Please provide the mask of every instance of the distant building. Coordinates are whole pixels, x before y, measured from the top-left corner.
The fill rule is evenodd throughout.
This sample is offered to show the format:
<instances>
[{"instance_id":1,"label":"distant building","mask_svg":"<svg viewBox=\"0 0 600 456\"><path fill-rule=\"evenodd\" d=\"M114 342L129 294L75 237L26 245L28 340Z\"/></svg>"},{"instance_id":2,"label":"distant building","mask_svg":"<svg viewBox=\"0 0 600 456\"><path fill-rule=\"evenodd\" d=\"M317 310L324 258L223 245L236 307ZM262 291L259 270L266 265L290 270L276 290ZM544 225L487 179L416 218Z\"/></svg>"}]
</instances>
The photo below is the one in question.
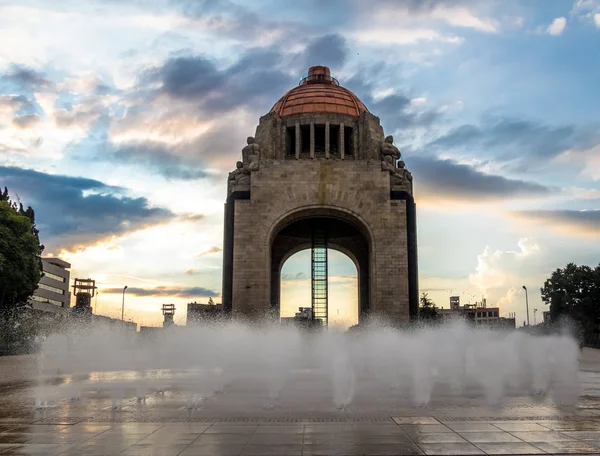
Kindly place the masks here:
<instances>
[{"instance_id":1,"label":"distant building","mask_svg":"<svg viewBox=\"0 0 600 456\"><path fill-rule=\"evenodd\" d=\"M175 305L173 304L163 304L162 307L162 312L164 317L163 324L163 328L166 328L174 325L174 321Z\"/></svg>"},{"instance_id":2,"label":"distant building","mask_svg":"<svg viewBox=\"0 0 600 456\"><path fill-rule=\"evenodd\" d=\"M300 327L321 327L324 325L320 319L313 319L312 308L308 307L300 307L299 312L295 313L294 317L281 317L281 323L285 325L294 325Z\"/></svg>"},{"instance_id":3,"label":"distant building","mask_svg":"<svg viewBox=\"0 0 600 456\"><path fill-rule=\"evenodd\" d=\"M187 320L186 325L190 326L217 321L223 317L223 304L214 304L211 299L208 304L195 303L188 303L187 308Z\"/></svg>"},{"instance_id":4,"label":"distant building","mask_svg":"<svg viewBox=\"0 0 600 456\"><path fill-rule=\"evenodd\" d=\"M70 276L70 270L71 264L58 258L53 257L51 258L42 258L43 275L38 284L38 287L30 298L30 303L33 309L39 311L57 314L67 314L69 311L71 295L69 290Z\"/></svg>"},{"instance_id":5,"label":"distant building","mask_svg":"<svg viewBox=\"0 0 600 456\"><path fill-rule=\"evenodd\" d=\"M516 328L515 317L509 318L500 317L500 311L499 307L487 307L486 299L482 299L480 303L460 305L459 296L450 297L450 309L439 309L438 313L444 320L455 319L463 319L475 326L480 326L504 328Z\"/></svg>"}]
</instances>

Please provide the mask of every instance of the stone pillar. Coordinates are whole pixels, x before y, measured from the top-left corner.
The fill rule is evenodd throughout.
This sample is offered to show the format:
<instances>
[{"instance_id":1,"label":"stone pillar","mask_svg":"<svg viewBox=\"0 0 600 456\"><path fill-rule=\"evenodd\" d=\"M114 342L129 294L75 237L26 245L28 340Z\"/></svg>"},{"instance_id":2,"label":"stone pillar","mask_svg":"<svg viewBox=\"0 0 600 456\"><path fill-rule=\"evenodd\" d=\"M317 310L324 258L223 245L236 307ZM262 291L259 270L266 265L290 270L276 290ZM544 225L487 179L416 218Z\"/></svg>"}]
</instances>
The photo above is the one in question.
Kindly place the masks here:
<instances>
[{"instance_id":1,"label":"stone pillar","mask_svg":"<svg viewBox=\"0 0 600 456\"><path fill-rule=\"evenodd\" d=\"M300 158L301 144L301 133L300 126L299 122L296 122L295 127L295 134L296 138L295 147L295 158L298 160Z\"/></svg>"},{"instance_id":2,"label":"stone pillar","mask_svg":"<svg viewBox=\"0 0 600 456\"><path fill-rule=\"evenodd\" d=\"M353 146L352 144L353 150L353 154L355 159L358 159L358 129L355 127L353 131Z\"/></svg>"},{"instance_id":3,"label":"stone pillar","mask_svg":"<svg viewBox=\"0 0 600 456\"><path fill-rule=\"evenodd\" d=\"M314 122L310 122L310 158L313 159L315 158L315 135Z\"/></svg>"},{"instance_id":4,"label":"stone pillar","mask_svg":"<svg viewBox=\"0 0 600 456\"><path fill-rule=\"evenodd\" d=\"M325 155L326 159L330 159L330 126L329 121L326 121L325 126Z\"/></svg>"},{"instance_id":5,"label":"stone pillar","mask_svg":"<svg viewBox=\"0 0 600 456\"><path fill-rule=\"evenodd\" d=\"M344 143L344 124L342 123L340 124L339 133L339 144L340 158L343 160L345 156Z\"/></svg>"}]
</instances>

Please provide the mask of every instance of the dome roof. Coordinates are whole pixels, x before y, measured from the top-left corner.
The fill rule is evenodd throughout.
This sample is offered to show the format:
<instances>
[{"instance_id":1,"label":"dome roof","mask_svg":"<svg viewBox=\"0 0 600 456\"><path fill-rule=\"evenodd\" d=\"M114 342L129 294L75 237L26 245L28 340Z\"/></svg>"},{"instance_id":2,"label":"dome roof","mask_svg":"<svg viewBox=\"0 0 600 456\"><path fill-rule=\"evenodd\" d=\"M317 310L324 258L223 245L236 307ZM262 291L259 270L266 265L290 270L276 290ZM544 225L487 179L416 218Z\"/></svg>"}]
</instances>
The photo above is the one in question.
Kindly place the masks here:
<instances>
[{"instance_id":1,"label":"dome roof","mask_svg":"<svg viewBox=\"0 0 600 456\"><path fill-rule=\"evenodd\" d=\"M331 77L329 68L322 66L314 66L309 69L307 77L303 78L298 86L290 90L278 100L272 108L270 112L276 112L282 117L294 114L313 113L331 113L344 114L357 117L364 111L368 111L365 105L360 101L356 95L346 88L339 86L339 82L335 78Z\"/></svg>"}]
</instances>

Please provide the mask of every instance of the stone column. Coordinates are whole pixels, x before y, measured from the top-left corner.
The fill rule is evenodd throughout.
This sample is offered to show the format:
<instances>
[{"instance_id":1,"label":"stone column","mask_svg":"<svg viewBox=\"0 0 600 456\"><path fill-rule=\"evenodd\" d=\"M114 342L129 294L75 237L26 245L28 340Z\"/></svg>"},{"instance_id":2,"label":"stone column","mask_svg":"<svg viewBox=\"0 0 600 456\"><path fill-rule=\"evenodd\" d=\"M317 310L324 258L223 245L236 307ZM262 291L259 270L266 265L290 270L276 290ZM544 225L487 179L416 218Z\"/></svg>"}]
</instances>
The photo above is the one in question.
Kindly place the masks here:
<instances>
[{"instance_id":1,"label":"stone column","mask_svg":"<svg viewBox=\"0 0 600 456\"><path fill-rule=\"evenodd\" d=\"M355 127L353 131L353 150L354 158L357 159L358 159L358 129Z\"/></svg>"},{"instance_id":2,"label":"stone column","mask_svg":"<svg viewBox=\"0 0 600 456\"><path fill-rule=\"evenodd\" d=\"M288 152L287 145L287 130L286 126L282 126L281 129L281 134L280 139L281 137L280 146L280 150L275 154L276 158L281 159L286 159L287 157Z\"/></svg>"},{"instance_id":3,"label":"stone column","mask_svg":"<svg viewBox=\"0 0 600 456\"><path fill-rule=\"evenodd\" d=\"M339 144L340 158L343 160L345 156L344 143L344 124L342 123L340 124L339 133Z\"/></svg>"},{"instance_id":4,"label":"stone column","mask_svg":"<svg viewBox=\"0 0 600 456\"><path fill-rule=\"evenodd\" d=\"M325 126L325 155L326 159L330 159L330 126L329 121L326 121Z\"/></svg>"},{"instance_id":5,"label":"stone column","mask_svg":"<svg viewBox=\"0 0 600 456\"><path fill-rule=\"evenodd\" d=\"M295 147L295 158L298 160L300 158L301 144L301 133L300 126L299 122L296 122L295 127L295 134L296 138Z\"/></svg>"},{"instance_id":6,"label":"stone column","mask_svg":"<svg viewBox=\"0 0 600 456\"><path fill-rule=\"evenodd\" d=\"M315 158L315 135L314 122L310 122L310 158L313 159Z\"/></svg>"}]
</instances>

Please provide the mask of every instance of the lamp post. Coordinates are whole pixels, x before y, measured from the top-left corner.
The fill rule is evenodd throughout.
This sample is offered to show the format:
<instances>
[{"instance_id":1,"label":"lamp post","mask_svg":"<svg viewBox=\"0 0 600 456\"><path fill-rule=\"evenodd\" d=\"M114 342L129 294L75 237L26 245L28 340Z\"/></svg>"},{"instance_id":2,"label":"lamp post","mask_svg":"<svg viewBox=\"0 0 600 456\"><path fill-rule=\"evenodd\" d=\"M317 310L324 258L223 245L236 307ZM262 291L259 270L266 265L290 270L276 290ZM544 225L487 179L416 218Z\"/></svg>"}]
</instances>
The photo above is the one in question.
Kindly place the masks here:
<instances>
[{"instance_id":1,"label":"lamp post","mask_svg":"<svg viewBox=\"0 0 600 456\"><path fill-rule=\"evenodd\" d=\"M124 304L125 292L128 287L126 284L123 289L122 306L122 321L124 321Z\"/></svg>"},{"instance_id":2,"label":"lamp post","mask_svg":"<svg viewBox=\"0 0 600 456\"><path fill-rule=\"evenodd\" d=\"M537 308L534 308L534 326L536 326L537 325L536 320L536 314L538 310Z\"/></svg>"},{"instance_id":3,"label":"lamp post","mask_svg":"<svg viewBox=\"0 0 600 456\"><path fill-rule=\"evenodd\" d=\"M524 284L522 287L525 291L526 298L526 302L527 320L527 326L529 326L530 325L529 320L528 301L528 293L527 288Z\"/></svg>"}]
</instances>

